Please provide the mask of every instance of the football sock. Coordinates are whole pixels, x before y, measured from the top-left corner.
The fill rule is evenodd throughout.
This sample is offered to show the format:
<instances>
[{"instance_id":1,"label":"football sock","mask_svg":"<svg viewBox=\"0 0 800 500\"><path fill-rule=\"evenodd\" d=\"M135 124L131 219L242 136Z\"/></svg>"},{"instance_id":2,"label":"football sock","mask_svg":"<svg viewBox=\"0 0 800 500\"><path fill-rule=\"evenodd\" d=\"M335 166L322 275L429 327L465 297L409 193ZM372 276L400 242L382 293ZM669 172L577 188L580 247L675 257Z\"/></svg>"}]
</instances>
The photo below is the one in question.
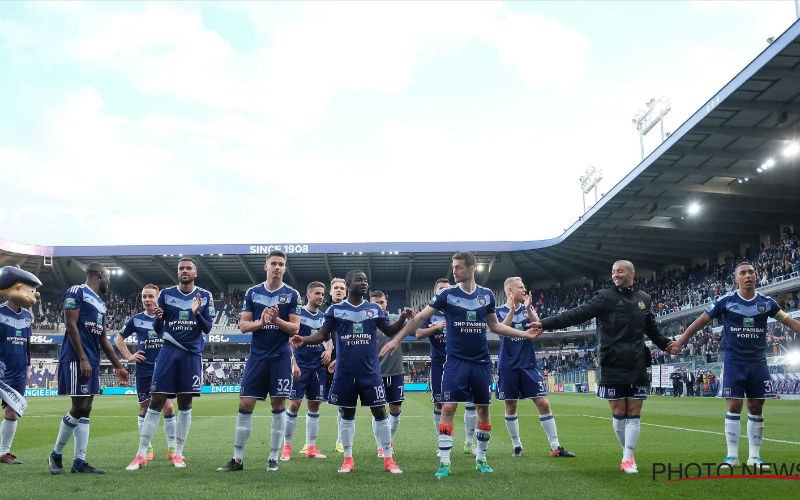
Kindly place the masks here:
<instances>
[{"instance_id":1,"label":"football sock","mask_svg":"<svg viewBox=\"0 0 800 500\"><path fill-rule=\"evenodd\" d=\"M556 424L552 413L539 414L540 423L548 439L551 450L555 450L559 448L560 444L558 438Z\"/></svg>"},{"instance_id":2,"label":"football sock","mask_svg":"<svg viewBox=\"0 0 800 500\"><path fill-rule=\"evenodd\" d=\"M512 442L512 446L516 448L522 446L521 441L519 435L519 421L517 415L511 415L505 414L505 424Z\"/></svg>"},{"instance_id":3,"label":"football sock","mask_svg":"<svg viewBox=\"0 0 800 500\"><path fill-rule=\"evenodd\" d=\"M306 415L307 416L306 423L306 443L310 446L315 446L318 437L319 429L319 413L315 412L313 413L309 411Z\"/></svg>"},{"instance_id":4,"label":"football sock","mask_svg":"<svg viewBox=\"0 0 800 500\"><path fill-rule=\"evenodd\" d=\"M73 434L79 422L79 419L74 417L68 413L62 418L56 442L53 449L54 453L58 455L62 454L63 450L70 438Z\"/></svg>"},{"instance_id":5,"label":"football sock","mask_svg":"<svg viewBox=\"0 0 800 500\"><path fill-rule=\"evenodd\" d=\"M727 456L738 457L738 447L741 430L740 415L735 413L727 412L725 419L725 431L727 446Z\"/></svg>"},{"instance_id":6,"label":"football sock","mask_svg":"<svg viewBox=\"0 0 800 500\"><path fill-rule=\"evenodd\" d=\"M284 443L285 444L291 445L297 421L297 414L286 410L285 414L285 418Z\"/></svg>"},{"instance_id":7,"label":"football sock","mask_svg":"<svg viewBox=\"0 0 800 500\"><path fill-rule=\"evenodd\" d=\"M233 459L240 461L243 460L245 448L251 432L252 424L252 412L246 411L240 409L237 415L235 430Z\"/></svg>"},{"instance_id":8,"label":"football sock","mask_svg":"<svg viewBox=\"0 0 800 500\"><path fill-rule=\"evenodd\" d=\"M74 459L76 460L85 461L87 451L90 432L90 418L80 418L77 426L74 432Z\"/></svg>"},{"instance_id":9,"label":"football sock","mask_svg":"<svg viewBox=\"0 0 800 500\"><path fill-rule=\"evenodd\" d=\"M634 453L640 433L640 422L641 420L639 416L632 416L628 415L626 418L625 437L625 447L623 453L623 461L630 460Z\"/></svg>"},{"instance_id":10,"label":"football sock","mask_svg":"<svg viewBox=\"0 0 800 500\"><path fill-rule=\"evenodd\" d=\"M763 436L764 420L762 415L748 415L747 429L749 448L749 457L760 457L760 449Z\"/></svg>"},{"instance_id":11,"label":"football sock","mask_svg":"<svg viewBox=\"0 0 800 500\"><path fill-rule=\"evenodd\" d=\"M285 410L282 409L278 410L272 410L272 418L269 460L277 460L283 443L286 415Z\"/></svg>"},{"instance_id":12,"label":"football sock","mask_svg":"<svg viewBox=\"0 0 800 500\"><path fill-rule=\"evenodd\" d=\"M17 426L17 420L12 420L4 418L0 426L0 455L10 453Z\"/></svg>"}]
</instances>

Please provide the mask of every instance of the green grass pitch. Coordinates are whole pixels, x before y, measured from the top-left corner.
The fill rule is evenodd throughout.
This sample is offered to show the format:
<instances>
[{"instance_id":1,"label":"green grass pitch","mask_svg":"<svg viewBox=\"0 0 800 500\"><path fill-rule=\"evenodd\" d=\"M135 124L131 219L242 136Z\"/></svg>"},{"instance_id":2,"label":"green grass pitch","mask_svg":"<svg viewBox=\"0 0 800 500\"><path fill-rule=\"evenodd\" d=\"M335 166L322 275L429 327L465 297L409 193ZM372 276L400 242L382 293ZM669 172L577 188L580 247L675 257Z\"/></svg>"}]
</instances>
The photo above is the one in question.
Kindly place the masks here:
<instances>
[{"instance_id":1,"label":"green grass pitch","mask_svg":"<svg viewBox=\"0 0 800 500\"><path fill-rule=\"evenodd\" d=\"M98 397L94 402L88 457L90 463L107 471L105 476L70 475L72 440L63 452L67 475L50 476L46 463L62 416L69 407L69 398L30 398L27 416L20 421L13 449L24 465L0 465L0 481L4 498L19 500L28 498L81 500L186 498L209 499L348 499L401 498L417 499L530 498L675 498L698 497L729 498L763 494L773 499L798 497L800 481L769 479L737 479L673 482L652 479L654 462L718 462L725 454L723 430L724 403L717 399L651 397L644 405L642 432L636 453L640 474L627 476L618 470L620 450L611 426L608 404L590 395L554 394L550 398L562 444L579 456L573 459L552 459L532 403L521 402L519 416L526 457L512 459L510 440L505 429L502 403L495 401L492 407L493 429L488 458L496 473L482 476L473 469L473 457L462 455L463 431L462 407L456 415L452 477L441 481L433 477L438 463L429 394L409 394L403 406L403 418L396 439L396 460L406 473L394 476L384 472L374 444L368 410L358 408L354 452L356 470L348 475L336 474L342 456L333 450L336 428L334 408L323 404L319 446L328 456L328 460L308 460L297 454L305 438L305 405L301 409L294 441L295 456L275 473L265 472L270 420L268 403L260 403L256 408L253 431L247 447L244 472L223 474L214 470L231 458L237 395L206 395L195 401L192 426L185 452L188 468L178 471L164 458L166 449L162 424L153 441L158 457L141 471L128 472L123 469L134 456L137 444L136 417L137 405L133 397ZM785 441L764 441L761 456L769 462L800 463L800 401L768 401L765 407L765 438ZM747 457L747 441L744 435L740 443L740 460Z\"/></svg>"}]
</instances>

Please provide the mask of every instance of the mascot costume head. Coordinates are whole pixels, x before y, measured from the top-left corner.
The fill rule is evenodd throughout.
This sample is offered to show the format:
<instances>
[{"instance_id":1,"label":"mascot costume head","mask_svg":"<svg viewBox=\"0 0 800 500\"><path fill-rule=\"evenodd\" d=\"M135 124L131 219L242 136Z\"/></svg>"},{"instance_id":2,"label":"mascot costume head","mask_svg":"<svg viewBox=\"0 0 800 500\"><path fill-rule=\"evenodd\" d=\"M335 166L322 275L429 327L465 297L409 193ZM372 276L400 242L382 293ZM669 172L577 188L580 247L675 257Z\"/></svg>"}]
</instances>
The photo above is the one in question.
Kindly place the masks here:
<instances>
[{"instance_id":1,"label":"mascot costume head","mask_svg":"<svg viewBox=\"0 0 800 500\"><path fill-rule=\"evenodd\" d=\"M36 289L42 285L41 281L33 274L13 266L0 267L0 295L4 295L10 303L20 308L30 308L39 300L39 293ZM5 370L5 365L0 359L0 398L18 414L22 417L27 405L25 397L2 381L2 377Z\"/></svg>"}]
</instances>

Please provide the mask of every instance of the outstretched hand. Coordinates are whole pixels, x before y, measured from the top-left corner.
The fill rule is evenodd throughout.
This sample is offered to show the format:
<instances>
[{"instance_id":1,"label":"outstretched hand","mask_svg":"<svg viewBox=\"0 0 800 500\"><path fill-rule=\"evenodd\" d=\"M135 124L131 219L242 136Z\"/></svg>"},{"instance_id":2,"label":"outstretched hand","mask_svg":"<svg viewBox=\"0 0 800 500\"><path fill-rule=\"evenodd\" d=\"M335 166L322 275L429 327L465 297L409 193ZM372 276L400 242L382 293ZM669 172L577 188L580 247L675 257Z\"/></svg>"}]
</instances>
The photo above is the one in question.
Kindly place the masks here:
<instances>
[{"instance_id":1,"label":"outstretched hand","mask_svg":"<svg viewBox=\"0 0 800 500\"><path fill-rule=\"evenodd\" d=\"M399 345L397 342L391 341L386 344L382 348L379 353L379 357L382 358L390 355L394 353L397 349Z\"/></svg>"},{"instance_id":2,"label":"outstretched hand","mask_svg":"<svg viewBox=\"0 0 800 500\"><path fill-rule=\"evenodd\" d=\"M289 340L292 347L297 348L301 347L304 344L303 337L299 335L293 335Z\"/></svg>"}]
</instances>

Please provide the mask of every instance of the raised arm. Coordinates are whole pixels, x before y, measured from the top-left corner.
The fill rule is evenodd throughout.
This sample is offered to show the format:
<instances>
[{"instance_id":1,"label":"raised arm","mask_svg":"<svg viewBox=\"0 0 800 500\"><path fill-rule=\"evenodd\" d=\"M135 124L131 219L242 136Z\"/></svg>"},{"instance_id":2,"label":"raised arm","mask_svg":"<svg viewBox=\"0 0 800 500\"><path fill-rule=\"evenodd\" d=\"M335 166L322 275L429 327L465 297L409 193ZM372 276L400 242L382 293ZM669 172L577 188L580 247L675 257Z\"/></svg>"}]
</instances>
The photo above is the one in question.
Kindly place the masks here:
<instances>
[{"instance_id":1,"label":"raised arm","mask_svg":"<svg viewBox=\"0 0 800 500\"><path fill-rule=\"evenodd\" d=\"M392 354L398 347L400 343L407 336L416 331L423 322L427 320L438 311L430 306L426 306L422 311L418 313L407 323L394 336L381 350L379 354L380 357Z\"/></svg>"},{"instance_id":2,"label":"raised arm","mask_svg":"<svg viewBox=\"0 0 800 500\"><path fill-rule=\"evenodd\" d=\"M297 348L303 345L316 345L328 340L332 327L328 325L324 325L316 333L305 337L299 335L295 335L290 338L291 347Z\"/></svg>"},{"instance_id":3,"label":"raised arm","mask_svg":"<svg viewBox=\"0 0 800 500\"><path fill-rule=\"evenodd\" d=\"M537 322L533 322L535 326L539 326L544 330L556 330L583 323L591 319L596 317L603 312L604 298L598 291L589 301L574 308L563 312L559 314L545 318Z\"/></svg>"},{"instance_id":4,"label":"raised arm","mask_svg":"<svg viewBox=\"0 0 800 500\"><path fill-rule=\"evenodd\" d=\"M381 323L377 323L377 327L388 337L393 337L397 335L405 324L406 320L412 317L413 313L411 309L405 308L400 315L397 321L391 324L386 323L382 322Z\"/></svg>"}]
</instances>

